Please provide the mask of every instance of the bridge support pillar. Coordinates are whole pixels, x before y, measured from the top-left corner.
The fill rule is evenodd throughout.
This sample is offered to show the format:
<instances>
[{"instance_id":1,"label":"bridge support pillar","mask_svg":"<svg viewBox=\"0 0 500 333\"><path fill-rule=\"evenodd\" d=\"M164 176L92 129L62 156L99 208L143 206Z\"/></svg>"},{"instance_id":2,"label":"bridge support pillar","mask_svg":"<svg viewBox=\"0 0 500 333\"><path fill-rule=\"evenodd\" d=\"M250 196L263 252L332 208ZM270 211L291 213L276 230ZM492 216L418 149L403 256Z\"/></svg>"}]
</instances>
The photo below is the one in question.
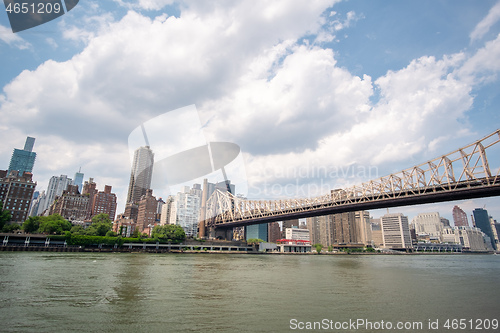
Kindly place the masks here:
<instances>
[{"instance_id":1,"label":"bridge support pillar","mask_svg":"<svg viewBox=\"0 0 500 333\"><path fill-rule=\"evenodd\" d=\"M223 228L208 228L208 235L207 235L209 239L214 239L227 240L231 241L233 238L233 232L232 228L227 229Z\"/></svg>"},{"instance_id":2,"label":"bridge support pillar","mask_svg":"<svg viewBox=\"0 0 500 333\"><path fill-rule=\"evenodd\" d=\"M206 234L206 230L205 221L203 220L199 222L198 227L198 237L203 239L207 236Z\"/></svg>"}]
</instances>

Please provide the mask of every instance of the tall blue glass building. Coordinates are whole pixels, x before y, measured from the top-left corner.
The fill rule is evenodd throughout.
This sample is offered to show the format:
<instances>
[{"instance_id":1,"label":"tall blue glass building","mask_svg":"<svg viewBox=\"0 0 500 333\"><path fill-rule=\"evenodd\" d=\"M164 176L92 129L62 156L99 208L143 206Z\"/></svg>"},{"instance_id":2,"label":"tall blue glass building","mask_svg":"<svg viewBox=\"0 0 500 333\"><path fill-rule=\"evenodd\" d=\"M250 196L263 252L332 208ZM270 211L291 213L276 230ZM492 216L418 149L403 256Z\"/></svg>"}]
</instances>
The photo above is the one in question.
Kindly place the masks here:
<instances>
[{"instance_id":1,"label":"tall blue glass building","mask_svg":"<svg viewBox=\"0 0 500 333\"><path fill-rule=\"evenodd\" d=\"M36 157L36 153L32 151L34 146L35 138L27 137L24 148L23 150L19 149L14 149L11 160L9 166L8 172L14 170L18 170L21 176L24 172L28 172L32 173L33 168Z\"/></svg>"},{"instance_id":2,"label":"tall blue glass building","mask_svg":"<svg viewBox=\"0 0 500 333\"><path fill-rule=\"evenodd\" d=\"M476 208L473 212L474 219L476 227L481 229L481 231L489 237L490 237L491 243L493 249L496 249L495 240L493 233L492 228L487 210L480 208Z\"/></svg>"},{"instance_id":3,"label":"tall blue glass building","mask_svg":"<svg viewBox=\"0 0 500 333\"><path fill-rule=\"evenodd\" d=\"M74 185L77 185L78 187L79 193L82 193L83 185L83 183L84 173L81 173L81 168L79 171L75 173L74 180Z\"/></svg>"}]
</instances>

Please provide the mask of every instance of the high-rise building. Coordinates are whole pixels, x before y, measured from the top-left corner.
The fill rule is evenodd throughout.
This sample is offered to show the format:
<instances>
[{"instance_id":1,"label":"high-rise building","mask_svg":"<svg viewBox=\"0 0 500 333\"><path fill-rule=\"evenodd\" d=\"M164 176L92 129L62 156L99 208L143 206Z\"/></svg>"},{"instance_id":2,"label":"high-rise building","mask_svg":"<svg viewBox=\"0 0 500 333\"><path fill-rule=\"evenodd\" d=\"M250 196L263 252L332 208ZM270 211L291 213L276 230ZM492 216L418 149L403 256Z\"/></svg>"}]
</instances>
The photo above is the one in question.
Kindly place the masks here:
<instances>
[{"instance_id":1,"label":"high-rise building","mask_svg":"<svg viewBox=\"0 0 500 333\"><path fill-rule=\"evenodd\" d=\"M492 228L492 233L494 237L494 241L496 245L496 249L499 249L500 239L500 234L498 233L497 226L498 223L494 220L492 216L489 216L491 228Z\"/></svg>"},{"instance_id":2,"label":"high-rise building","mask_svg":"<svg viewBox=\"0 0 500 333\"><path fill-rule=\"evenodd\" d=\"M411 249L412 247L411 237L409 229L408 217L400 213L396 213L394 214L387 214L381 217L382 232L384 244L384 248L399 249Z\"/></svg>"},{"instance_id":3,"label":"high-rise building","mask_svg":"<svg viewBox=\"0 0 500 333\"><path fill-rule=\"evenodd\" d=\"M99 192L95 193L92 203L90 218L99 214L107 214L111 220L114 220L116 212L117 202L116 194L111 192L113 186L105 185L104 190Z\"/></svg>"},{"instance_id":4,"label":"high-rise building","mask_svg":"<svg viewBox=\"0 0 500 333\"><path fill-rule=\"evenodd\" d=\"M500 223L499 223L495 221L494 223L494 227L497 233L497 235L499 238L499 242L498 244L500 244ZM497 250L499 246L497 244L497 248Z\"/></svg>"},{"instance_id":5,"label":"high-rise building","mask_svg":"<svg viewBox=\"0 0 500 333\"><path fill-rule=\"evenodd\" d=\"M133 203L127 203L125 207L125 210L123 214L124 216L125 217L129 219L135 223L137 222L138 212L138 205Z\"/></svg>"},{"instance_id":6,"label":"high-rise building","mask_svg":"<svg viewBox=\"0 0 500 333\"><path fill-rule=\"evenodd\" d=\"M43 191L40 193L37 191L35 191L33 197L29 211L29 216L36 216L38 215L38 211L41 205L45 202L46 198L45 191Z\"/></svg>"},{"instance_id":7,"label":"high-rise building","mask_svg":"<svg viewBox=\"0 0 500 333\"><path fill-rule=\"evenodd\" d=\"M373 242L374 247L378 248L383 247L383 237L382 232L381 223L380 219L376 219L372 218L370 220L371 227L371 231Z\"/></svg>"},{"instance_id":8,"label":"high-rise building","mask_svg":"<svg viewBox=\"0 0 500 333\"><path fill-rule=\"evenodd\" d=\"M450 227L450 222L447 218L441 217L440 216L440 220L443 226L446 227Z\"/></svg>"},{"instance_id":9,"label":"high-rise building","mask_svg":"<svg viewBox=\"0 0 500 333\"><path fill-rule=\"evenodd\" d=\"M486 235L490 238L491 245L493 249L497 249L496 248L495 240L489 216L487 210L480 208L476 208L473 212L474 222L476 227L478 228Z\"/></svg>"},{"instance_id":10,"label":"high-rise building","mask_svg":"<svg viewBox=\"0 0 500 333\"><path fill-rule=\"evenodd\" d=\"M320 216L319 218L320 234L320 239L319 244L323 245L325 247L329 247L329 246L334 244L335 243L334 232L335 227L334 226L333 219L332 215L326 215L324 216Z\"/></svg>"},{"instance_id":11,"label":"high-rise building","mask_svg":"<svg viewBox=\"0 0 500 333\"><path fill-rule=\"evenodd\" d=\"M137 203L151 186L152 175L154 162L154 154L148 145L137 149L134 153L128 192L127 199L127 203Z\"/></svg>"},{"instance_id":12,"label":"high-rise building","mask_svg":"<svg viewBox=\"0 0 500 333\"><path fill-rule=\"evenodd\" d=\"M147 189L146 194L142 196L138 204L138 213L136 227L141 234L146 228L150 228L156 224L157 199L152 195L153 191L151 189Z\"/></svg>"},{"instance_id":13,"label":"high-rise building","mask_svg":"<svg viewBox=\"0 0 500 333\"><path fill-rule=\"evenodd\" d=\"M320 217L318 216L314 216L316 217L307 218L306 223L307 223L307 227L310 233L310 239L312 245L321 243L320 236Z\"/></svg>"},{"instance_id":14,"label":"high-rise building","mask_svg":"<svg viewBox=\"0 0 500 333\"><path fill-rule=\"evenodd\" d=\"M355 220L356 228L353 230L357 233L353 238L358 244L360 243L366 246L372 246L372 237L371 230L370 217L369 212L365 211L356 211L355 214Z\"/></svg>"},{"instance_id":15,"label":"high-rise building","mask_svg":"<svg viewBox=\"0 0 500 333\"><path fill-rule=\"evenodd\" d=\"M357 243L356 235L358 234L354 221L355 213L353 212L347 212L345 213L335 214L331 216L333 224L333 240L334 244L339 245L349 244L353 243Z\"/></svg>"},{"instance_id":16,"label":"high-rise building","mask_svg":"<svg viewBox=\"0 0 500 333\"><path fill-rule=\"evenodd\" d=\"M288 220L282 221L281 238L285 239L286 237L286 229L289 228L295 227L299 227L299 220L297 219L290 219L292 220Z\"/></svg>"},{"instance_id":17,"label":"high-rise building","mask_svg":"<svg viewBox=\"0 0 500 333\"><path fill-rule=\"evenodd\" d=\"M40 205L37 215L42 215L52 204L57 196L61 196L64 190L66 190L68 185L72 184L72 179L67 177L66 175L62 175L58 177L54 176L50 178L46 194L46 199L44 203Z\"/></svg>"},{"instance_id":18,"label":"high-rise building","mask_svg":"<svg viewBox=\"0 0 500 333\"><path fill-rule=\"evenodd\" d=\"M226 181L219 182L215 184L215 189L217 189L223 192L229 192L234 195L235 195L235 185L230 183L232 182L229 180L228 180Z\"/></svg>"},{"instance_id":19,"label":"high-rise building","mask_svg":"<svg viewBox=\"0 0 500 333\"><path fill-rule=\"evenodd\" d=\"M75 173L73 184L77 186L80 193L82 193L83 187L83 183L84 173L81 173L81 168L79 171Z\"/></svg>"},{"instance_id":20,"label":"high-rise building","mask_svg":"<svg viewBox=\"0 0 500 333\"><path fill-rule=\"evenodd\" d=\"M89 213L90 197L84 194L80 194L78 190L78 186L69 184L66 190L64 190L61 196L57 196L54 201L50 208L49 213L50 215L55 214L59 214L64 218L71 222L76 221L82 222L89 219Z\"/></svg>"},{"instance_id":21,"label":"high-rise building","mask_svg":"<svg viewBox=\"0 0 500 333\"><path fill-rule=\"evenodd\" d=\"M32 181L32 176L31 172L25 172L21 174L16 170L9 172L6 170L0 170L0 200L3 209L10 211L12 222L21 223L25 221L28 217L29 209L35 189L36 183Z\"/></svg>"},{"instance_id":22,"label":"high-rise building","mask_svg":"<svg viewBox=\"0 0 500 333\"><path fill-rule=\"evenodd\" d=\"M81 193L82 194L87 195L89 198L89 219L91 215L92 217L92 209L94 205L94 203L95 197L98 192L97 188L97 184L95 183L93 178L88 178L90 179L83 184L83 189Z\"/></svg>"},{"instance_id":23,"label":"high-rise building","mask_svg":"<svg viewBox=\"0 0 500 333\"><path fill-rule=\"evenodd\" d=\"M272 243L276 243L277 240L281 238L281 231L280 226L278 222L270 222L272 223L268 223L268 241Z\"/></svg>"},{"instance_id":24,"label":"high-rise building","mask_svg":"<svg viewBox=\"0 0 500 333\"><path fill-rule=\"evenodd\" d=\"M170 219L172 207L174 201L174 197L173 196L169 196L166 201L162 206L161 210L160 225L165 225L170 223Z\"/></svg>"},{"instance_id":25,"label":"high-rise building","mask_svg":"<svg viewBox=\"0 0 500 333\"><path fill-rule=\"evenodd\" d=\"M208 207L207 208L207 203L210 197L215 191L216 189L222 192L228 192L228 191L234 195L235 193L235 185L230 183L232 182L229 180L225 181L216 183L211 183L206 179L203 180L203 186L201 192L200 203L199 222L200 220L199 227L199 237L206 237L205 224L200 222L205 220L209 217L206 216Z\"/></svg>"},{"instance_id":26,"label":"high-rise building","mask_svg":"<svg viewBox=\"0 0 500 333\"><path fill-rule=\"evenodd\" d=\"M467 217L467 215L460 207L456 206L454 206L452 211L454 224L456 227L465 226L463 227L468 227L469 225Z\"/></svg>"},{"instance_id":27,"label":"high-rise building","mask_svg":"<svg viewBox=\"0 0 500 333\"><path fill-rule=\"evenodd\" d=\"M25 172L32 172L34 164L36 157L36 153L32 151L34 146L35 138L27 137L24 148L23 150L19 149L14 149L9 166L8 172L15 170L19 171L19 175L21 175Z\"/></svg>"},{"instance_id":28,"label":"high-rise building","mask_svg":"<svg viewBox=\"0 0 500 333\"><path fill-rule=\"evenodd\" d=\"M202 193L201 187L199 184L195 184L191 190L187 185L182 192L178 192L174 200L170 213L170 224L175 224L182 227L188 237L197 235L198 224L200 217L200 212Z\"/></svg>"},{"instance_id":29,"label":"high-rise building","mask_svg":"<svg viewBox=\"0 0 500 333\"><path fill-rule=\"evenodd\" d=\"M438 212L434 212L430 213L420 213L414 218L412 222L415 226L415 230L418 235L425 234L431 237L440 238L442 233L443 227L444 227L441 221L441 218Z\"/></svg>"}]
</instances>

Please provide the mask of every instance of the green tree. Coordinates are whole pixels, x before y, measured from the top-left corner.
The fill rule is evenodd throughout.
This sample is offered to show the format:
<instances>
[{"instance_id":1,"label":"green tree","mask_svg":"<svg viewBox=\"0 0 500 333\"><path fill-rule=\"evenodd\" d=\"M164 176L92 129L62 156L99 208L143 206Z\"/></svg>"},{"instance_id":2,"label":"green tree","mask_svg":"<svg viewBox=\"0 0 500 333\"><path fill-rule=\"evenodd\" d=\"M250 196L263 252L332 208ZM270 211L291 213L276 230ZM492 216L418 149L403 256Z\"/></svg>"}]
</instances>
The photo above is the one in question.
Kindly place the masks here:
<instances>
[{"instance_id":1,"label":"green tree","mask_svg":"<svg viewBox=\"0 0 500 333\"><path fill-rule=\"evenodd\" d=\"M8 224L4 225L1 231L5 233L10 233L20 229L20 226L18 224L14 223L12 224Z\"/></svg>"},{"instance_id":2,"label":"green tree","mask_svg":"<svg viewBox=\"0 0 500 333\"><path fill-rule=\"evenodd\" d=\"M92 216L92 223L112 223L112 221L110 219L108 214L102 213L97 215L96 214L93 218Z\"/></svg>"},{"instance_id":3,"label":"green tree","mask_svg":"<svg viewBox=\"0 0 500 333\"><path fill-rule=\"evenodd\" d=\"M65 230L66 232L72 229L71 223L66 220L58 214L48 216L40 218L40 224L38 232L48 234L63 234Z\"/></svg>"},{"instance_id":4,"label":"green tree","mask_svg":"<svg viewBox=\"0 0 500 333\"><path fill-rule=\"evenodd\" d=\"M131 236L133 238L139 238L139 231L136 227L136 229L134 229L134 231Z\"/></svg>"},{"instance_id":5,"label":"green tree","mask_svg":"<svg viewBox=\"0 0 500 333\"><path fill-rule=\"evenodd\" d=\"M321 253L323 246L322 244L314 244L316 245L312 245L315 247L318 254Z\"/></svg>"},{"instance_id":6,"label":"green tree","mask_svg":"<svg viewBox=\"0 0 500 333\"><path fill-rule=\"evenodd\" d=\"M247 244L251 244L250 245L254 244L258 244L262 242L266 242L265 241L261 239L251 238L247 240Z\"/></svg>"},{"instance_id":7,"label":"green tree","mask_svg":"<svg viewBox=\"0 0 500 333\"><path fill-rule=\"evenodd\" d=\"M108 214L107 214L102 213L97 215L92 218L92 224L86 229L86 233L87 235L98 236L104 236L110 231L112 227L112 223L110 219L109 218Z\"/></svg>"},{"instance_id":8,"label":"green tree","mask_svg":"<svg viewBox=\"0 0 500 333\"><path fill-rule=\"evenodd\" d=\"M23 223L22 228L26 233L31 233L35 232L39 229L41 218L38 216L31 216Z\"/></svg>"},{"instance_id":9,"label":"green tree","mask_svg":"<svg viewBox=\"0 0 500 333\"><path fill-rule=\"evenodd\" d=\"M333 250L333 246L331 245L329 246L328 247L328 252L332 252Z\"/></svg>"},{"instance_id":10,"label":"green tree","mask_svg":"<svg viewBox=\"0 0 500 333\"><path fill-rule=\"evenodd\" d=\"M117 233L110 230L110 231L107 232L105 236L108 237L116 237L117 235Z\"/></svg>"},{"instance_id":11,"label":"green tree","mask_svg":"<svg viewBox=\"0 0 500 333\"><path fill-rule=\"evenodd\" d=\"M0 229L3 228L4 225L11 220L11 215L10 211L6 210L5 210L2 208L0 208ZM3 207L3 204L0 200L0 207Z\"/></svg>"},{"instance_id":12,"label":"green tree","mask_svg":"<svg viewBox=\"0 0 500 333\"><path fill-rule=\"evenodd\" d=\"M177 225L166 224L168 225L156 226L154 227L152 231L152 237L155 238L164 240L169 241L179 242L185 240L186 237L185 232L183 228Z\"/></svg>"},{"instance_id":13,"label":"green tree","mask_svg":"<svg viewBox=\"0 0 500 333\"><path fill-rule=\"evenodd\" d=\"M85 229L80 225L75 225L70 229L70 233L72 234L79 235L85 235L86 233Z\"/></svg>"}]
</instances>

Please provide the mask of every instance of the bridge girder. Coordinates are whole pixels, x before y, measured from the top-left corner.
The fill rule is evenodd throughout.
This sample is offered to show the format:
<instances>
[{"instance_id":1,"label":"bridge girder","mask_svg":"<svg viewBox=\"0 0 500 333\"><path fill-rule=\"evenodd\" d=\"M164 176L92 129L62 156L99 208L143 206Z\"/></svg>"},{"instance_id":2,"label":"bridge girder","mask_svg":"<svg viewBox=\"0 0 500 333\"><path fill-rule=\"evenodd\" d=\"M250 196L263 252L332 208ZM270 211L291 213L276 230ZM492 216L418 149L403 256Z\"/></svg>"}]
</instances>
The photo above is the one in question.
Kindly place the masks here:
<instances>
[{"instance_id":1,"label":"bridge girder","mask_svg":"<svg viewBox=\"0 0 500 333\"><path fill-rule=\"evenodd\" d=\"M487 154L495 146L500 147L500 129L484 138L450 153L410 168L348 188L333 190L328 194L312 198L295 198L283 200L246 200L239 198L228 192L223 192L216 190L207 203L206 221L201 222L210 228L226 228L270 222L296 218L302 218L358 210L363 210L466 199L500 195L500 168L492 174L489 164Z\"/></svg>"}]
</instances>

